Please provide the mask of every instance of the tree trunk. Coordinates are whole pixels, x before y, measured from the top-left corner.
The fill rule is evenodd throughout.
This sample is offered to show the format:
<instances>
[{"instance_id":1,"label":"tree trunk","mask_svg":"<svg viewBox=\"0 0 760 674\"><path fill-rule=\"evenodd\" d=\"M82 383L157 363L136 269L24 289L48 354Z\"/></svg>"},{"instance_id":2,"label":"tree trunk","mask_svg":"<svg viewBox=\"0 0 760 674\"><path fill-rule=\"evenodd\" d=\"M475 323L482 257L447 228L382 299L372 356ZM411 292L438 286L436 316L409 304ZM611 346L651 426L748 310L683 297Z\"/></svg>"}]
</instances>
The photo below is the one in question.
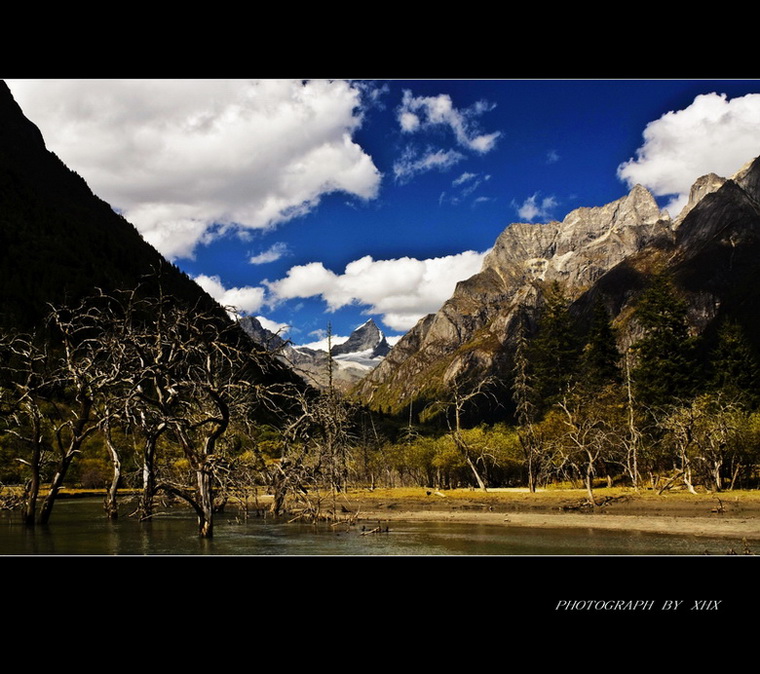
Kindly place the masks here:
<instances>
[{"instance_id":1,"label":"tree trunk","mask_svg":"<svg viewBox=\"0 0 760 674\"><path fill-rule=\"evenodd\" d=\"M118 452L112 441L110 430L110 426L106 426L106 432L105 434L107 447L110 454L113 468L113 475L111 483L107 493L104 508L108 519L118 519L117 494L118 485L121 475L121 464Z\"/></svg>"},{"instance_id":2,"label":"tree trunk","mask_svg":"<svg viewBox=\"0 0 760 674\"><path fill-rule=\"evenodd\" d=\"M638 467L638 455L639 433L636 427L635 421L628 351L626 351L625 357L626 380L629 434L628 442L627 463L628 471L632 481L633 488L638 492L640 479Z\"/></svg>"},{"instance_id":3,"label":"tree trunk","mask_svg":"<svg viewBox=\"0 0 760 674\"><path fill-rule=\"evenodd\" d=\"M713 465L713 477L715 485L715 492L722 492L722 478L721 474L722 466L722 461L716 461Z\"/></svg>"},{"instance_id":4,"label":"tree trunk","mask_svg":"<svg viewBox=\"0 0 760 674\"><path fill-rule=\"evenodd\" d=\"M691 468L686 468L683 472L683 480L689 492L695 495L698 495L693 485L691 478Z\"/></svg>"},{"instance_id":5,"label":"tree trunk","mask_svg":"<svg viewBox=\"0 0 760 674\"><path fill-rule=\"evenodd\" d=\"M734 490L736 481L741 469L741 464L738 464L733 470L730 484L729 489L730 491Z\"/></svg>"},{"instance_id":6,"label":"tree trunk","mask_svg":"<svg viewBox=\"0 0 760 674\"><path fill-rule=\"evenodd\" d=\"M528 487L530 493L535 493L537 488L536 481L537 483L535 466L532 454L531 453L528 457L527 465L528 469Z\"/></svg>"},{"instance_id":7,"label":"tree trunk","mask_svg":"<svg viewBox=\"0 0 760 674\"><path fill-rule=\"evenodd\" d=\"M476 467L474 463L471 459L466 449L464 449L466 461L472 472L479 486L479 488L485 492L487 492L487 488Z\"/></svg>"},{"instance_id":8,"label":"tree trunk","mask_svg":"<svg viewBox=\"0 0 760 674\"><path fill-rule=\"evenodd\" d=\"M590 457L587 466L585 480L589 503L596 509L596 504L593 491L593 463Z\"/></svg>"},{"instance_id":9,"label":"tree trunk","mask_svg":"<svg viewBox=\"0 0 760 674\"><path fill-rule=\"evenodd\" d=\"M32 476L28 492L26 496L23 518L24 524L28 527L32 527L35 525L36 513L36 505L39 492L39 488L40 484L38 471L35 470Z\"/></svg>"},{"instance_id":10,"label":"tree trunk","mask_svg":"<svg viewBox=\"0 0 760 674\"><path fill-rule=\"evenodd\" d=\"M51 483L50 488L42 506L39 519L40 524L47 524L50 518L55 500L63 484L65 477L67 471L76 452L72 452L66 454L62 459Z\"/></svg>"},{"instance_id":11,"label":"tree trunk","mask_svg":"<svg viewBox=\"0 0 760 674\"><path fill-rule=\"evenodd\" d=\"M530 493L535 493L537 480L536 471L536 459L535 461L536 451L535 438L530 427L526 435L524 432L519 435L521 446L527 467L528 487Z\"/></svg>"},{"instance_id":12,"label":"tree trunk","mask_svg":"<svg viewBox=\"0 0 760 674\"><path fill-rule=\"evenodd\" d=\"M201 538L211 538L213 535L213 494L211 476L203 465L197 471L198 499L198 506L197 510L199 529L199 534Z\"/></svg>"},{"instance_id":13,"label":"tree trunk","mask_svg":"<svg viewBox=\"0 0 760 674\"><path fill-rule=\"evenodd\" d=\"M153 513L153 498L156 492L155 481L155 452L157 436L149 436L145 441L143 452L143 488L141 496L139 511L141 519L147 519L151 517Z\"/></svg>"},{"instance_id":14,"label":"tree trunk","mask_svg":"<svg viewBox=\"0 0 760 674\"><path fill-rule=\"evenodd\" d=\"M34 527L36 518L36 506L40 488L40 447L34 447L31 463L32 476L26 496L23 516L24 524L28 527Z\"/></svg>"},{"instance_id":15,"label":"tree trunk","mask_svg":"<svg viewBox=\"0 0 760 674\"><path fill-rule=\"evenodd\" d=\"M85 440L95 429L95 425L89 425L92 409L92 401L89 397L81 395L81 389L78 393L79 403L75 421L70 426L65 423L57 429L57 437L58 447L61 459L42 507L39 520L41 524L47 524L51 515L55 500L62 486L69 467L75 456L80 453L81 446ZM64 430L68 426L70 435L67 442L63 440Z\"/></svg>"}]
</instances>

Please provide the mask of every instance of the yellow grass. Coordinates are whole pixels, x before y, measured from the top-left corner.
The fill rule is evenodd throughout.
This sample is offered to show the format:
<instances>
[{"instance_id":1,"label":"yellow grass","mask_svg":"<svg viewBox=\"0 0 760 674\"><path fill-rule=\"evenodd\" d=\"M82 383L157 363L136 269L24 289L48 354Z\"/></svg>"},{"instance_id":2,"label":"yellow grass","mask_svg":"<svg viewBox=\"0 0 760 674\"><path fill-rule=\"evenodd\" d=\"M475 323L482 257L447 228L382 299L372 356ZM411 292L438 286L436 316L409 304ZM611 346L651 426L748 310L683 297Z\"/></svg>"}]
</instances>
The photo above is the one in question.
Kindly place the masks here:
<instances>
[{"instance_id":1,"label":"yellow grass","mask_svg":"<svg viewBox=\"0 0 760 674\"><path fill-rule=\"evenodd\" d=\"M408 501L427 500L442 501L447 498L452 501L473 500L489 503L508 504L518 502L524 503L529 502L539 505L561 505L570 501L583 500L588 496L585 489L549 487L530 494L527 488L491 489L485 492L477 489L466 489L438 490L434 488L410 487L397 488L351 489L346 496L375 501L394 500ZM735 501L760 503L760 490L742 490L726 491L718 493L704 492L695 495L683 490L668 490L659 496L655 490L645 489L638 492L628 487L604 487L594 489L596 499L627 497L632 500L650 502L661 501L691 503L700 502Z\"/></svg>"}]
</instances>

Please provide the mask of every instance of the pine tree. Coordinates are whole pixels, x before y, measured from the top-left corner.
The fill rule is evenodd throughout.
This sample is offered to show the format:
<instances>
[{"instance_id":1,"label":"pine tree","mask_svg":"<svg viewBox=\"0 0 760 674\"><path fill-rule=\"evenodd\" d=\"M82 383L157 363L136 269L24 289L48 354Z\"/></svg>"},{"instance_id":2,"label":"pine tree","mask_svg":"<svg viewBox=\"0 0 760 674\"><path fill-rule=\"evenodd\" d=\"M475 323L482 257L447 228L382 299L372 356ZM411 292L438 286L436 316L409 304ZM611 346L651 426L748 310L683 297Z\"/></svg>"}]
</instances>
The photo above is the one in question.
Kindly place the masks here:
<instances>
[{"instance_id":1,"label":"pine tree","mask_svg":"<svg viewBox=\"0 0 760 674\"><path fill-rule=\"evenodd\" d=\"M717 343L711 353L708 368L708 390L725 393L729 397L753 408L758 406L760 391L760 365L755 351L746 336L740 324L731 320L726 320L721 325L718 331Z\"/></svg>"},{"instance_id":2,"label":"pine tree","mask_svg":"<svg viewBox=\"0 0 760 674\"><path fill-rule=\"evenodd\" d=\"M538 333L531 345L530 358L533 368L536 390L544 411L561 398L562 394L567 388L576 372L579 352L575 326L569 311L569 303L558 282L554 281L546 291L544 306L538 324Z\"/></svg>"},{"instance_id":3,"label":"pine tree","mask_svg":"<svg viewBox=\"0 0 760 674\"><path fill-rule=\"evenodd\" d=\"M581 358L581 378L584 384L593 390L609 384L621 383L620 361L620 354L617 347L616 336L608 314L602 303L596 303L585 346Z\"/></svg>"},{"instance_id":4,"label":"pine tree","mask_svg":"<svg viewBox=\"0 0 760 674\"><path fill-rule=\"evenodd\" d=\"M644 336L632 346L637 361L633 373L637 399L647 406L663 406L692 395L698 384L694 340L689 336L686 303L678 297L669 279L662 275L657 275L642 295L636 308L636 319L644 331Z\"/></svg>"}]
</instances>

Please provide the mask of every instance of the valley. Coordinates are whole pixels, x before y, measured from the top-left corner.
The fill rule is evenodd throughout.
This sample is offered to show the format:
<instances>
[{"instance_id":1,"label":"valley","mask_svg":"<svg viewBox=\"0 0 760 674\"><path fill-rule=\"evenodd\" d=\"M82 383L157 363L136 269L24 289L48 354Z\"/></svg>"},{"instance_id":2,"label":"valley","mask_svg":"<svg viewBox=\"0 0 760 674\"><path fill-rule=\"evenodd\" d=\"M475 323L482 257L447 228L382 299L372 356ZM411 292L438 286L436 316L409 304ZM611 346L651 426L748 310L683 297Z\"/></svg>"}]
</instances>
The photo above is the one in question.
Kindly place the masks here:
<instances>
[{"instance_id":1,"label":"valley","mask_svg":"<svg viewBox=\"0 0 760 674\"><path fill-rule=\"evenodd\" d=\"M452 295L398 339L389 340L372 318L323 349L301 346L266 328L253 312L231 312L168 259L46 147L42 135L2 83L0 92L0 503L31 531L55 522L54 506L68 487L105 490L104 518L149 522L173 508L184 508L196 517L198 538L213 539L215 522L225 512L246 519L250 510L291 523L339 523L350 517L484 521L528 527L592 527L757 538L760 435L760 157L728 177L709 172L695 181L684 209L671 214L640 184L606 205L575 207L560 221L510 223L493 241L478 272L457 282ZM326 288L349 281L312 262ZM429 282L414 259L398 257L425 288ZM331 307L355 301L344 287ZM408 325L410 313L396 312L395 325ZM401 304L416 305L417 297L402 296ZM266 282L271 293L284 286Z\"/></svg>"}]
</instances>

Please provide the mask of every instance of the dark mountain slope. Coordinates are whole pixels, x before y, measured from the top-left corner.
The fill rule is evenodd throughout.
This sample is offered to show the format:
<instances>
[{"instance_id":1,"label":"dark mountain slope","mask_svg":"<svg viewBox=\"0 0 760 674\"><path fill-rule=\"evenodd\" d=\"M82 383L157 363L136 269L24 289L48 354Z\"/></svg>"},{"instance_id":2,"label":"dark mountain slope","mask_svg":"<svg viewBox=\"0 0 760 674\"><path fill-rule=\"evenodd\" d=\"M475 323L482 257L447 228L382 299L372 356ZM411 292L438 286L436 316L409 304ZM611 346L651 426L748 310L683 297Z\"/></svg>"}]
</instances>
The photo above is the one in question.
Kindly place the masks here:
<instances>
[{"instance_id":1,"label":"dark mountain slope","mask_svg":"<svg viewBox=\"0 0 760 674\"><path fill-rule=\"evenodd\" d=\"M0 326L26 331L39 329L50 310L50 306L74 306L100 289L106 293L137 288L143 298L168 297L186 308L188 315L209 317L231 343L243 348L258 349L248 336L232 322L225 310L189 277L167 261L141 237L135 227L94 194L80 176L66 167L57 156L47 150L38 128L24 116L5 83L0 81ZM263 353L259 362L263 384L290 383L303 389L303 382L291 370Z\"/></svg>"},{"instance_id":2,"label":"dark mountain slope","mask_svg":"<svg viewBox=\"0 0 760 674\"><path fill-rule=\"evenodd\" d=\"M204 310L219 311L219 307L202 289L143 240L135 228L103 201L95 196L81 177L66 167L56 155L47 150L38 128L24 116L5 83L0 83L0 324L30 328L47 312L47 304L72 303L89 294L97 287L106 290L134 287L148 276L159 274L163 290Z\"/></svg>"},{"instance_id":3,"label":"dark mountain slope","mask_svg":"<svg viewBox=\"0 0 760 674\"><path fill-rule=\"evenodd\" d=\"M687 303L689 311L689 321L695 334L711 334L722 319L729 318L743 326L753 342L760 345L760 225L760 159L756 159L715 191L705 195L694 205L675 230L672 240L644 247L611 270L576 303L576 311L586 310L600 297L623 330L623 348L637 337L636 325L627 323L639 293L649 284L653 273L666 273L670 278L675 288Z\"/></svg>"}]
</instances>

